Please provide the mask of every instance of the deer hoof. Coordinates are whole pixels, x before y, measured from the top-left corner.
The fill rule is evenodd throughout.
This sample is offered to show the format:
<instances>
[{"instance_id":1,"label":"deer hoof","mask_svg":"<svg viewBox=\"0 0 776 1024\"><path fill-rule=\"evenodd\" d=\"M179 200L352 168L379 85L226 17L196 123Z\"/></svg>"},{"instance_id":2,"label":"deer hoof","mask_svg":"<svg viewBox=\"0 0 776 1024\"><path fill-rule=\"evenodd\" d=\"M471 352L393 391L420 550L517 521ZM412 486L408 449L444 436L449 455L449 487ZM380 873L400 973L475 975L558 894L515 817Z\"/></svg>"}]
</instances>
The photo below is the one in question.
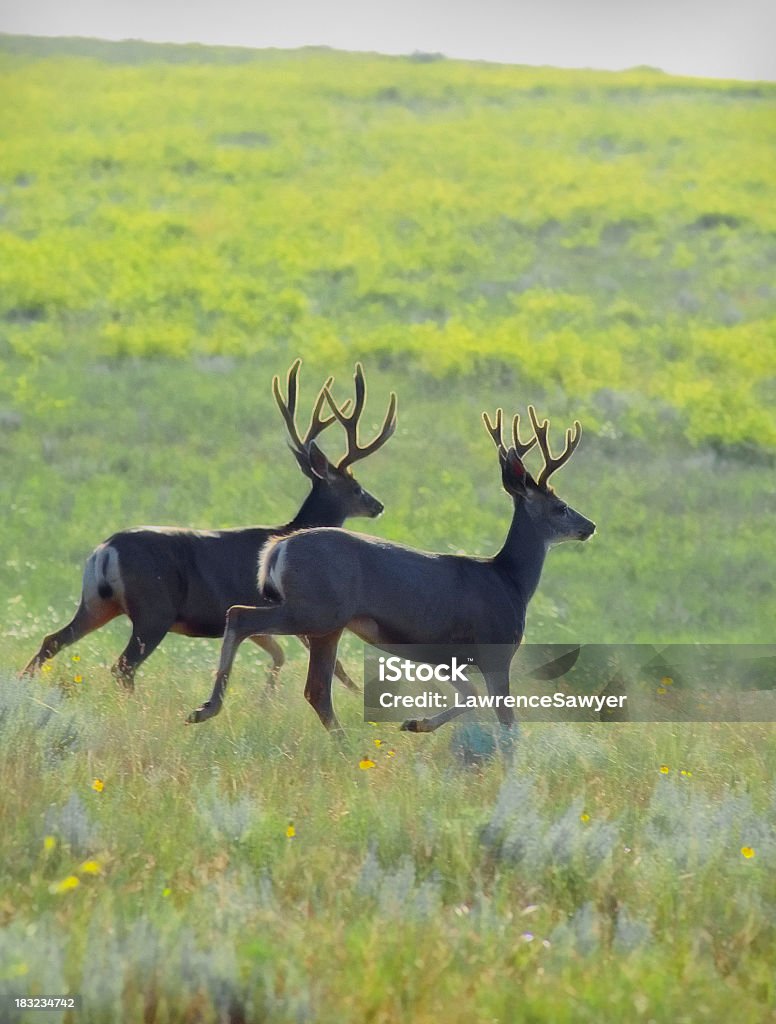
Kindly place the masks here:
<instances>
[{"instance_id":1,"label":"deer hoof","mask_svg":"<svg viewBox=\"0 0 776 1024\"><path fill-rule=\"evenodd\" d=\"M127 692L134 692L135 687L133 675L128 673L118 665L114 665L111 669L111 673L118 684Z\"/></svg>"},{"instance_id":2,"label":"deer hoof","mask_svg":"<svg viewBox=\"0 0 776 1024\"><path fill-rule=\"evenodd\" d=\"M406 720L401 724L400 731L419 732L427 732L425 718L420 720Z\"/></svg>"},{"instance_id":3,"label":"deer hoof","mask_svg":"<svg viewBox=\"0 0 776 1024\"><path fill-rule=\"evenodd\" d=\"M207 702L190 713L186 720L186 724L194 724L203 722L215 716L218 712L219 708L214 707L210 702Z\"/></svg>"}]
</instances>

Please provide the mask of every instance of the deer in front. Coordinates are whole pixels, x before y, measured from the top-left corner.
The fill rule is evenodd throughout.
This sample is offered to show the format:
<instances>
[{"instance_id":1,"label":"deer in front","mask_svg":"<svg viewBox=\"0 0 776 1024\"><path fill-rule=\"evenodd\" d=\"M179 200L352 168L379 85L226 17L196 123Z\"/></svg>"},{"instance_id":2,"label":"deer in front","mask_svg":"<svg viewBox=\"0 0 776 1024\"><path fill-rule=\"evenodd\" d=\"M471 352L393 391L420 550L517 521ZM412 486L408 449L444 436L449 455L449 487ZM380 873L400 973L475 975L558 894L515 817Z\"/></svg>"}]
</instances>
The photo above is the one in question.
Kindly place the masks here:
<instances>
[{"instance_id":1,"label":"deer in front","mask_svg":"<svg viewBox=\"0 0 776 1024\"><path fill-rule=\"evenodd\" d=\"M287 429L291 451L312 487L294 518L284 525L208 531L181 528L141 527L120 531L95 548L85 563L81 600L72 621L47 637L21 674L31 674L56 653L122 614L130 617L133 635L111 671L125 688L133 689L136 670L170 631L193 637L221 638L228 609L235 604L255 604L261 599L256 578L259 554L269 539L313 527L340 527L348 516L379 517L384 505L364 489L351 473L354 464L382 447L396 429L396 396L392 392L382 428L369 444L359 445L358 426L366 400L366 384L360 363L355 370L355 405L349 413L350 400L339 408L330 396L331 377L319 391L305 435L301 435L296 423L299 359L289 369L285 399L277 375L273 380L273 393ZM335 419L335 415L323 415L324 402L328 400L346 431L347 450L335 466L317 445L317 438ZM263 634L250 638L269 653L273 661L268 680L274 682L285 658L281 646L270 636ZM337 661L337 675L350 689L358 689Z\"/></svg>"},{"instance_id":2,"label":"deer in front","mask_svg":"<svg viewBox=\"0 0 776 1024\"><path fill-rule=\"evenodd\" d=\"M482 418L497 448L503 486L513 501L512 522L501 550L491 558L429 553L339 529L317 529L270 541L260 560L259 587L265 600L261 607L236 607L229 610L216 680L210 700L190 714L188 722L201 722L219 713L238 644L253 634L306 634L310 651L305 696L328 730L340 728L331 701L332 676L340 636L346 628L373 646L390 650L393 645L436 645L453 644L498 645L499 654L484 671L488 694L502 698L509 693L509 667L524 634L527 606L538 584L549 547L563 541L589 539L596 526L559 497L549 484L549 477L573 455L582 434L579 422L566 432L565 450L555 458L548 442L548 420L539 421L532 406L528 408L535 435L524 443L519 436L519 414L512 419L512 443L508 448L503 439L501 409L493 423L485 413ZM431 732L466 709L452 706L429 719L404 721L402 729L416 732ZM537 443L544 459L542 468L535 480L522 460ZM506 728L513 724L515 711L494 700L499 721ZM456 684L468 696L472 688Z\"/></svg>"}]
</instances>

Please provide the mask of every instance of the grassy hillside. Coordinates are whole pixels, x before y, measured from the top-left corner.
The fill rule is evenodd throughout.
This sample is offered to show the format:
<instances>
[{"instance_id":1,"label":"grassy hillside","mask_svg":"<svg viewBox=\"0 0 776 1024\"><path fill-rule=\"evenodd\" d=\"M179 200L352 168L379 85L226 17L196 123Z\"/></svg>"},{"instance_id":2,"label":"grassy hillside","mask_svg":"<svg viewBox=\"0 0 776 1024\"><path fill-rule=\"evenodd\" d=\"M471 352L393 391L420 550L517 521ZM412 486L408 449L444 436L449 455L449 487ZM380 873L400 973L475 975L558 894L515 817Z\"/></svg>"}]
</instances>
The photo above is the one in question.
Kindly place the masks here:
<instances>
[{"instance_id":1,"label":"grassy hillside","mask_svg":"<svg viewBox=\"0 0 776 1024\"><path fill-rule=\"evenodd\" d=\"M441 375L519 369L521 387L560 388L600 427L610 417L600 405L602 389L616 392L629 406L626 423L644 428L656 415L675 414L689 440L775 445L776 431L771 413L774 345L771 266L776 216L768 199L775 91L772 87L676 79L653 72L579 73L313 52L258 54L235 65L169 64L166 49L131 50L136 64L10 54L6 43L2 69L17 101L5 106L1 176L6 193L0 287L9 353L19 357L76 354L107 360L152 356L182 359L193 354L260 358L297 345L326 362L358 352Z\"/></svg>"},{"instance_id":2,"label":"grassy hillside","mask_svg":"<svg viewBox=\"0 0 776 1024\"><path fill-rule=\"evenodd\" d=\"M558 491L599 525L593 542L552 552L529 614L529 640L770 643L776 614L773 579L776 362L773 174L776 86L676 78L648 69L610 74L308 51L257 51L0 37L0 199L0 499L2 506L0 685L1 855L10 884L0 895L0 990L84 992L83 1020L212 1021L588 1021L768 1020L776 998L771 961L776 913L773 787L776 752L772 726L536 726L524 728L515 766L463 770L450 747L451 730L420 738L362 724L358 700L335 694L349 737L337 751L301 697L305 658L294 653L277 696L265 696L259 656L241 651L225 712L211 724L184 730L183 715L208 693L218 645L171 636L141 671L135 700L116 694L107 667L126 642L125 621L87 638L29 684L12 678L48 630L71 615L88 550L115 529L144 522L220 526L289 519L305 491L270 395L270 377L303 355L303 404L330 372L344 398L356 358L366 364L370 425L379 425L389 390L399 391L399 431L358 476L387 506L382 520L353 525L429 549L491 553L502 541L510 512L479 412L536 403L558 432L577 416L585 427L580 451L558 478ZM344 657L358 676L361 647L348 640Z\"/></svg>"}]
</instances>

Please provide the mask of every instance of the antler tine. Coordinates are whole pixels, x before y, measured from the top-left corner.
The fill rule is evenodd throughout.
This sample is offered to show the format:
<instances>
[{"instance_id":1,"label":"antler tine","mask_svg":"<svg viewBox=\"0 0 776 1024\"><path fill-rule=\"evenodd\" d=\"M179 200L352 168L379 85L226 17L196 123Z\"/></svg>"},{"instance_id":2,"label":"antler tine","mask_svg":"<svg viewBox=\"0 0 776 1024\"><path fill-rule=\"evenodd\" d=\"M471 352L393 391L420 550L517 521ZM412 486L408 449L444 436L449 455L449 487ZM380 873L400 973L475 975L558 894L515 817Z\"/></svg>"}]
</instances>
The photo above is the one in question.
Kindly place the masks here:
<instances>
[{"instance_id":1,"label":"antler tine","mask_svg":"<svg viewBox=\"0 0 776 1024\"><path fill-rule=\"evenodd\" d=\"M535 432L533 437L527 442L522 442L519 437L519 431L520 415L516 413L513 418L512 425L512 433L513 445L519 457L522 458L526 453L532 449L537 442L537 437Z\"/></svg>"},{"instance_id":2,"label":"antler tine","mask_svg":"<svg viewBox=\"0 0 776 1024\"><path fill-rule=\"evenodd\" d=\"M301 361L298 357L289 369L287 381L288 400L284 400L280 387L280 379L276 374L273 378L272 387L274 397L283 418L292 441L298 450L304 449L304 443L299 435L295 420L296 407L298 392L298 385L297 380Z\"/></svg>"},{"instance_id":3,"label":"antler tine","mask_svg":"<svg viewBox=\"0 0 776 1024\"><path fill-rule=\"evenodd\" d=\"M350 452L338 463L338 468L343 469L365 458L383 446L394 433L397 425L397 396L395 392L390 392L389 403L383 423L378 433L373 440L364 446L359 446L356 440L355 445L355 453ZM354 435L357 433L357 426Z\"/></svg>"},{"instance_id":4,"label":"antler tine","mask_svg":"<svg viewBox=\"0 0 776 1024\"><path fill-rule=\"evenodd\" d=\"M354 408L352 417L357 424L363 411L366 395L366 386L362 363L356 362L354 379L356 395Z\"/></svg>"},{"instance_id":5,"label":"antler tine","mask_svg":"<svg viewBox=\"0 0 776 1024\"><path fill-rule=\"evenodd\" d=\"M566 432L566 444L563 452L557 457L553 456L549 446L548 437L549 419L544 419L540 424L533 406L529 406L528 411L544 460L544 466L536 482L539 487L546 487L550 475L568 461L578 445L581 437L581 425L578 421L574 421L574 433L569 427Z\"/></svg>"},{"instance_id":6,"label":"antler tine","mask_svg":"<svg viewBox=\"0 0 776 1024\"><path fill-rule=\"evenodd\" d=\"M337 465L337 469L344 469L366 457L384 445L396 429L397 395L391 392L387 411L381 429L373 440L363 447L358 442L358 424L364 408L366 395L366 386L362 365L357 363L354 377L356 394L352 413L347 413L348 402L339 409L332 397L328 386L323 389L333 414L342 425L346 433L347 445L346 453Z\"/></svg>"},{"instance_id":7,"label":"antler tine","mask_svg":"<svg viewBox=\"0 0 776 1024\"><path fill-rule=\"evenodd\" d=\"M491 421L490 417L485 410L482 414L482 418L485 425L486 429L491 436L500 454L506 456L506 448L503 441L502 429L503 421L503 411L499 407L496 412L495 422Z\"/></svg>"},{"instance_id":8,"label":"antler tine","mask_svg":"<svg viewBox=\"0 0 776 1024\"><path fill-rule=\"evenodd\" d=\"M320 390L315 403L308 428L303 439L303 445L306 447L327 427L335 421L335 416L333 415L326 417L321 416L323 405L326 398L326 393L329 392L334 379L333 376L329 376ZM343 412L346 412L351 403L348 398L341 408Z\"/></svg>"},{"instance_id":9,"label":"antler tine","mask_svg":"<svg viewBox=\"0 0 776 1024\"><path fill-rule=\"evenodd\" d=\"M302 360L297 358L289 369L287 385L288 397L286 401L282 396L279 377L275 375L272 383L273 393L294 447L300 452L306 451L310 443L328 426L334 422L334 416L322 417L321 413L326 394L333 381L333 377L329 375L319 392L312 412L310 422L304 437L300 436L296 421L296 411L298 395L298 375ZM350 399L343 404L343 411L347 410L350 404Z\"/></svg>"}]
</instances>

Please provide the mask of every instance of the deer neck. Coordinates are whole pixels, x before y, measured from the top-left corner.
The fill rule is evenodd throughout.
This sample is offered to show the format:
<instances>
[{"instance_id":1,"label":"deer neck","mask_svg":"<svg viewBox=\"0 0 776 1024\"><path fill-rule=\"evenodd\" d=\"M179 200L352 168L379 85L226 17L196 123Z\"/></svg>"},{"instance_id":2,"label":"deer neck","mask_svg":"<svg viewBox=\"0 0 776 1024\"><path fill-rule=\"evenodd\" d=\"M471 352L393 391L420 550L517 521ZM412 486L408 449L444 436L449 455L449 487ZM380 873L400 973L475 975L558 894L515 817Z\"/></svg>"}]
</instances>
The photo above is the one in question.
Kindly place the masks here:
<instances>
[{"instance_id":1,"label":"deer neck","mask_svg":"<svg viewBox=\"0 0 776 1024\"><path fill-rule=\"evenodd\" d=\"M523 604L527 604L538 586L547 551L546 545L526 509L525 502L519 499L515 504L512 522L504 544L494 559L494 564L509 580L512 585L519 593Z\"/></svg>"},{"instance_id":2,"label":"deer neck","mask_svg":"<svg viewBox=\"0 0 776 1024\"><path fill-rule=\"evenodd\" d=\"M346 518L343 514L340 505L328 489L320 483L316 481L293 520L288 525L288 531L313 527L341 527Z\"/></svg>"}]
</instances>

